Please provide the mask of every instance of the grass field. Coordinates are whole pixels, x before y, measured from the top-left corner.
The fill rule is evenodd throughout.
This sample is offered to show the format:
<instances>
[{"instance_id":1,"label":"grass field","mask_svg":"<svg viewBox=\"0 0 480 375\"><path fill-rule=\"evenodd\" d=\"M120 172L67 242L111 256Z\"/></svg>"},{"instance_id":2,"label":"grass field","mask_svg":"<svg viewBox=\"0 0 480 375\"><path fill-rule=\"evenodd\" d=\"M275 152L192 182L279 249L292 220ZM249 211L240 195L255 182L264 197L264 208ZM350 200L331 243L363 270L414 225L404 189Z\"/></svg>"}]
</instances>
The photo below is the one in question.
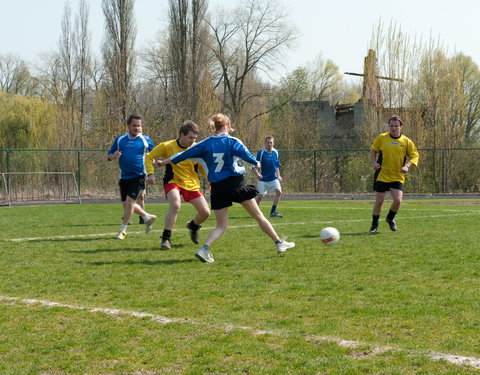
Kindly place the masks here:
<instances>
[{"instance_id":1,"label":"grass field","mask_svg":"<svg viewBox=\"0 0 480 375\"><path fill-rule=\"evenodd\" d=\"M146 235L135 218L124 241L114 240L122 214L120 204L14 207L0 207L0 374L389 374L476 374L480 368L480 207L473 201L406 200L397 217L399 231L391 232L383 220L389 204L387 200L378 235L369 235L372 201L283 201L279 207L285 218L272 220L278 232L297 244L295 248L278 256L271 242L238 205L230 209L230 229L212 248L216 263L202 264L193 255L197 247L191 243L184 225L194 214L189 204L183 206L172 238L173 248L168 251L159 251L159 241L166 204L148 204L148 210L161 216L152 231ZM343 236L336 246L324 246L319 239L319 231L326 226L335 226ZM201 231L202 240L215 223L211 217ZM269 201L261 207L267 213Z\"/></svg>"}]
</instances>

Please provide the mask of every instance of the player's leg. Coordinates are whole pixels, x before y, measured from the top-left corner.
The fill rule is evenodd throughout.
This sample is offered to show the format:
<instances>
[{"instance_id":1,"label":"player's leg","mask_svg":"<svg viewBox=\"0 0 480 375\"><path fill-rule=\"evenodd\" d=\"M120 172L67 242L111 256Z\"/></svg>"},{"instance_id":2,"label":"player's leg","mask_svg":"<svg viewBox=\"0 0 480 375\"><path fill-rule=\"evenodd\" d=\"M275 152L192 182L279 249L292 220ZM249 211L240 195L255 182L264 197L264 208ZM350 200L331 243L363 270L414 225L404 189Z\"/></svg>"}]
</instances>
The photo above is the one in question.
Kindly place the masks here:
<instances>
[{"instance_id":1,"label":"player's leg","mask_svg":"<svg viewBox=\"0 0 480 375\"><path fill-rule=\"evenodd\" d=\"M187 223L187 227L190 233L190 237L193 243L199 244L199 237L198 232L201 228L201 224L206 220L207 220L210 215L210 210L207 202L204 196L202 195L198 197L189 201L193 205L197 212L194 219Z\"/></svg>"},{"instance_id":2,"label":"player's leg","mask_svg":"<svg viewBox=\"0 0 480 375\"><path fill-rule=\"evenodd\" d=\"M203 262L211 263L215 262L210 250L211 245L223 235L226 230L228 223L228 207L225 207L214 211L216 219L216 226L208 235L204 245L195 253L196 257Z\"/></svg>"},{"instance_id":3,"label":"player's leg","mask_svg":"<svg viewBox=\"0 0 480 375\"><path fill-rule=\"evenodd\" d=\"M177 216L181 206L181 199L180 192L177 188L173 188L168 191L166 196L168 201L169 207L165 216L165 223L163 232L161 238L162 238L160 247L163 249L171 249L171 234L176 222Z\"/></svg>"},{"instance_id":4,"label":"player's leg","mask_svg":"<svg viewBox=\"0 0 480 375\"><path fill-rule=\"evenodd\" d=\"M284 216L276 211L278 203L279 203L281 195L282 195L282 191L280 183L278 180L274 180L273 182L272 180L272 185L274 192L274 197L272 206L270 214L270 217L276 217L280 218Z\"/></svg>"},{"instance_id":5,"label":"player's leg","mask_svg":"<svg viewBox=\"0 0 480 375\"><path fill-rule=\"evenodd\" d=\"M137 204L141 207L141 209L145 210L145 190L142 190L142 193L138 196L137 200ZM140 215L139 217L139 224L144 224L144 221L142 217Z\"/></svg>"},{"instance_id":6,"label":"player's leg","mask_svg":"<svg viewBox=\"0 0 480 375\"><path fill-rule=\"evenodd\" d=\"M259 205L261 201L264 197L266 193L265 184L263 181L258 181L258 193L255 198L256 201L258 205Z\"/></svg>"},{"instance_id":7,"label":"player's leg","mask_svg":"<svg viewBox=\"0 0 480 375\"><path fill-rule=\"evenodd\" d=\"M389 226L392 231L396 231L397 229L396 223L395 221L395 217L400 207L402 201L403 195L403 191L399 189L391 188L390 189L392 197L392 202L389 213L388 214L386 218L386 222L390 225Z\"/></svg>"},{"instance_id":8,"label":"player's leg","mask_svg":"<svg viewBox=\"0 0 480 375\"><path fill-rule=\"evenodd\" d=\"M128 191L127 195L132 198L135 202L134 203L134 213L138 215L143 218L144 224L146 225L145 232L147 233L150 231L153 224L156 219L156 215L150 214L143 209L137 202L138 197L144 194L145 186L145 176L139 176L138 178L132 179L130 185L129 183Z\"/></svg>"},{"instance_id":9,"label":"player's leg","mask_svg":"<svg viewBox=\"0 0 480 375\"><path fill-rule=\"evenodd\" d=\"M277 252L283 252L289 248L296 246L293 242L288 242L280 239L278 235L270 222L265 217L259 208L258 204L256 203L255 199L249 199L240 203L249 214L253 218L256 220L261 230L271 238L274 242L276 244Z\"/></svg>"},{"instance_id":10,"label":"player's leg","mask_svg":"<svg viewBox=\"0 0 480 375\"><path fill-rule=\"evenodd\" d=\"M377 232L378 224L381 211L385 198L385 192L381 192L377 191L372 215L372 220L371 229L370 227L369 233L374 234Z\"/></svg>"}]
</instances>

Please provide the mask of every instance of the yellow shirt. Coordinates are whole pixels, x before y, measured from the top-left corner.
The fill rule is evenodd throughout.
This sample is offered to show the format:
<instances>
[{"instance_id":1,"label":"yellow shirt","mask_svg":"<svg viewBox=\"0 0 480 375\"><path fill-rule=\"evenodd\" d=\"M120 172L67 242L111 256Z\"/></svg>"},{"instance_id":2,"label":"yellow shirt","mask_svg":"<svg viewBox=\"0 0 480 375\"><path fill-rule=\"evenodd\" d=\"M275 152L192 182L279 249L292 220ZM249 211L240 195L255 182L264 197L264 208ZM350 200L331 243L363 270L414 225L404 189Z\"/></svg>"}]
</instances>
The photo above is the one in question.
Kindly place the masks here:
<instances>
[{"instance_id":1,"label":"yellow shirt","mask_svg":"<svg viewBox=\"0 0 480 375\"><path fill-rule=\"evenodd\" d=\"M419 156L415 145L407 136L402 135L398 138L391 137L390 133L383 133L376 137L371 147L372 150L379 154L377 161L381 166L377 179L378 181L389 182L397 182L405 183L405 174L400 172L401 168L405 165L407 157L409 158L409 162L416 166L418 162Z\"/></svg>"},{"instance_id":2,"label":"yellow shirt","mask_svg":"<svg viewBox=\"0 0 480 375\"><path fill-rule=\"evenodd\" d=\"M185 160L177 164L167 164L163 181L164 185L170 183L174 183L184 189L191 191L196 191L200 190L200 183L199 176L197 172L199 168L203 176L205 176L205 172L202 166L189 160ZM177 153L184 151L190 147L185 148L180 146L177 139L164 142L156 146L153 150L146 154L145 159L145 167L148 175L154 173L153 160L159 158L166 159Z\"/></svg>"}]
</instances>

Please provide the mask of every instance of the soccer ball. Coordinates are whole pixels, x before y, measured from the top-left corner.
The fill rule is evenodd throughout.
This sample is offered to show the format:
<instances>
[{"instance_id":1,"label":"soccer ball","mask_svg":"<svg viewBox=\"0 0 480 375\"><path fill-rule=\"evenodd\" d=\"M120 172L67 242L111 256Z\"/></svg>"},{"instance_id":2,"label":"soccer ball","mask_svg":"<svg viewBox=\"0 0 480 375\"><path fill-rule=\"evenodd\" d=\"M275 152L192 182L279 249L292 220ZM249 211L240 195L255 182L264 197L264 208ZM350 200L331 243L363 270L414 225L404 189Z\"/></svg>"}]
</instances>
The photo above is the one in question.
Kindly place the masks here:
<instances>
[{"instance_id":1,"label":"soccer ball","mask_svg":"<svg viewBox=\"0 0 480 375\"><path fill-rule=\"evenodd\" d=\"M340 235L339 231L335 228L331 227L326 227L321 230L320 234L320 238L322 242L326 245L333 245L337 243L340 239Z\"/></svg>"}]
</instances>

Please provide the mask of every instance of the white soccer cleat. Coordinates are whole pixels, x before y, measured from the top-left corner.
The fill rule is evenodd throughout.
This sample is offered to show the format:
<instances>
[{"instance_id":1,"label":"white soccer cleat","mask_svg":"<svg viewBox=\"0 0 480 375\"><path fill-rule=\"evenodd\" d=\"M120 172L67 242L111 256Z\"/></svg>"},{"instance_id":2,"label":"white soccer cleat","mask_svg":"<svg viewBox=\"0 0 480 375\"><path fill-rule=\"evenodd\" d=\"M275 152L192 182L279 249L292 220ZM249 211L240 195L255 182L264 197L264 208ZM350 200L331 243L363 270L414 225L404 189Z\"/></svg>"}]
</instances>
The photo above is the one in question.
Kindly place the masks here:
<instances>
[{"instance_id":1,"label":"white soccer cleat","mask_svg":"<svg viewBox=\"0 0 480 375\"><path fill-rule=\"evenodd\" d=\"M284 240L283 239L281 243L277 243L276 246L277 253L282 253L286 251L288 249L295 247L295 243L293 242L288 242Z\"/></svg>"},{"instance_id":2,"label":"white soccer cleat","mask_svg":"<svg viewBox=\"0 0 480 375\"><path fill-rule=\"evenodd\" d=\"M126 231L119 231L118 236L117 234L116 239L124 240L125 239L127 235Z\"/></svg>"},{"instance_id":3,"label":"white soccer cleat","mask_svg":"<svg viewBox=\"0 0 480 375\"><path fill-rule=\"evenodd\" d=\"M157 217L156 215L150 215L150 217L149 219L144 221L145 226L146 224L145 232L147 233L151 231L151 228L153 224Z\"/></svg>"},{"instance_id":4,"label":"white soccer cleat","mask_svg":"<svg viewBox=\"0 0 480 375\"><path fill-rule=\"evenodd\" d=\"M211 253L206 247L204 244L195 254L195 255L200 261L208 263L212 263L215 261Z\"/></svg>"}]
</instances>

